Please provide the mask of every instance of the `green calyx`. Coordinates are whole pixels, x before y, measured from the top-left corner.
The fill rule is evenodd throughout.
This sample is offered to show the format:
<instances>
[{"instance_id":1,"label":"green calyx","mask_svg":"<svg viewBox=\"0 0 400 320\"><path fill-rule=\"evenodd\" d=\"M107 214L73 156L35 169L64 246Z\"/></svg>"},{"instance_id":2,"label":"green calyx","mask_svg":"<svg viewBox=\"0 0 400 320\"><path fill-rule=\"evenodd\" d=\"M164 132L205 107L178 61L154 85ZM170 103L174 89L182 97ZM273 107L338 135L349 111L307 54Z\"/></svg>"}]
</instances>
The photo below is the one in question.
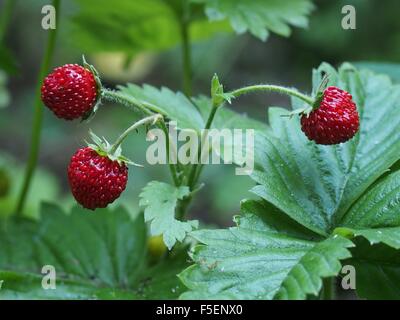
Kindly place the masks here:
<instances>
[{"instance_id":1,"label":"green calyx","mask_svg":"<svg viewBox=\"0 0 400 320\"><path fill-rule=\"evenodd\" d=\"M319 108L324 96L324 92L327 87L329 82L329 78L327 74L325 74L322 79L318 87L317 91L315 95L315 100L312 106L312 110L315 110Z\"/></svg>"},{"instance_id":2,"label":"green calyx","mask_svg":"<svg viewBox=\"0 0 400 320\"><path fill-rule=\"evenodd\" d=\"M324 96L324 92L329 82L329 77L325 74L319 85L314 98L313 97L313 102L305 107L294 110L282 116L289 117L291 117L295 115L304 115L308 117L311 112L315 110L319 109L320 106Z\"/></svg>"},{"instance_id":3,"label":"green calyx","mask_svg":"<svg viewBox=\"0 0 400 320\"><path fill-rule=\"evenodd\" d=\"M82 117L82 121L87 121L91 120L97 111L101 104L102 85L98 71L96 70L94 66L88 63L83 55L82 57L83 63L84 68L91 72L93 74L96 84L97 93L96 97L96 101L93 108L89 111Z\"/></svg>"},{"instance_id":4,"label":"green calyx","mask_svg":"<svg viewBox=\"0 0 400 320\"><path fill-rule=\"evenodd\" d=\"M212 79L211 84L211 93L212 103L214 108L217 108L223 105L226 100L230 104L233 98L234 99L233 95L229 93L225 93L223 85L221 84L217 75L218 74L215 74Z\"/></svg>"},{"instance_id":5,"label":"green calyx","mask_svg":"<svg viewBox=\"0 0 400 320\"><path fill-rule=\"evenodd\" d=\"M128 158L122 155L122 149L120 145L115 149L105 138L101 138L96 135L91 131L89 131L93 143L87 143L88 147L97 152L100 156L107 157L112 161L116 161L120 164L134 165L135 166L141 167L143 166L132 161Z\"/></svg>"}]
</instances>

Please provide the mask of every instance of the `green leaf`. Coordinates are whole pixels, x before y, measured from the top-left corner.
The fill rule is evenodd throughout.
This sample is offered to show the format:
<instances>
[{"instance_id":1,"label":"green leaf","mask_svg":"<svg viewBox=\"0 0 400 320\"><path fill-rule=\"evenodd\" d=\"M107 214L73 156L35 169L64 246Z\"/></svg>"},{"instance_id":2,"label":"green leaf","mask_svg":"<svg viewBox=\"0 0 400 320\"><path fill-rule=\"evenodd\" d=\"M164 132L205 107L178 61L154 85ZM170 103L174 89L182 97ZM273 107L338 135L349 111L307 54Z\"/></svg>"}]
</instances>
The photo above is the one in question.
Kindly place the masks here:
<instances>
[{"instance_id":1,"label":"green leaf","mask_svg":"<svg viewBox=\"0 0 400 320\"><path fill-rule=\"evenodd\" d=\"M76 206L69 215L64 214L58 207L47 204L42 207L42 216L40 222L24 220L19 222L14 220L0 221L0 280L4 280L3 288L0 292L0 299L12 298L21 299L146 299L176 298L182 291L176 275L187 264L182 254L175 254L173 262L170 258L159 264L153 266L147 265L145 258L146 248L146 228L142 214L133 220L125 210L120 208L114 210L100 209L94 213ZM56 271L56 290L43 290L41 284L43 277L41 270L44 265L54 266Z\"/></svg>"},{"instance_id":2,"label":"green leaf","mask_svg":"<svg viewBox=\"0 0 400 320\"><path fill-rule=\"evenodd\" d=\"M42 284L43 275L28 273L20 273L9 271L0 271L0 278L3 282L2 287L0 290L0 298L4 300L19 300L32 299L36 300L47 299L65 300L78 299L95 299L108 300L117 299L121 300L128 299L135 299L136 297L134 293L122 290L110 288L98 288L83 282L65 279L57 279L56 285L56 289L43 289Z\"/></svg>"},{"instance_id":3,"label":"green leaf","mask_svg":"<svg viewBox=\"0 0 400 320\"><path fill-rule=\"evenodd\" d=\"M236 221L243 227L250 228L248 229L256 228L254 224L263 223L264 227L276 232L282 233L290 236L307 240L318 240L322 238L318 235L313 233L302 225L291 219L280 210L264 200L242 200L241 205L241 212L242 216L235 217ZM246 219L241 219L243 215Z\"/></svg>"},{"instance_id":4,"label":"green leaf","mask_svg":"<svg viewBox=\"0 0 400 320\"><path fill-rule=\"evenodd\" d=\"M279 108L269 108L269 118L273 133L266 132L256 137L256 161L259 168L251 176L259 185L252 189L253 192L271 203L294 219L308 228L322 235L327 235L336 227L354 202L382 175L400 158L400 114L398 110L400 102L400 87L393 85L387 76L378 75L366 70L358 71L348 64L342 65L337 73L330 65L322 64L320 68L314 71L313 82L315 90L320 83L324 72L329 74L329 85L336 85L352 94L360 114L360 132L349 142L334 146L320 146L308 140L301 131L298 117L290 119L281 117L286 111Z\"/></svg>"},{"instance_id":5,"label":"green leaf","mask_svg":"<svg viewBox=\"0 0 400 320\"><path fill-rule=\"evenodd\" d=\"M301 27L306 27L308 22L307 17L313 9L312 1L306 0L288 0L284 1L274 0L238 0L234 1L230 0L193 0L193 2L200 3L204 3L206 7L206 13L210 20L216 21L228 19L231 25L236 32L240 34L244 33L248 31L257 37L264 41L268 38L269 30L282 36L289 36L291 32L290 26Z\"/></svg>"},{"instance_id":6,"label":"green leaf","mask_svg":"<svg viewBox=\"0 0 400 320\"><path fill-rule=\"evenodd\" d=\"M178 45L181 41L180 19L183 13L182 6L186 4L182 1L177 4L173 4L169 1L159 0L143 0L110 2L106 0L98 0L94 6L92 0L79 0L77 13L72 18L69 30L71 43L86 52L123 51L134 55L140 51L151 51L164 50ZM198 40L207 38L218 32L230 31L229 24L224 21L209 23L204 15L197 14L192 20L189 31L192 40Z\"/></svg>"},{"instance_id":7,"label":"green leaf","mask_svg":"<svg viewBox=\"0 0 400 320\"><path fill-rule=\"evenodd\" d=\"M56 299L58 300L69 299L121 300L134 300L138 299L145 300L150 299L155 300L176 299L185 289L178 279L177 274L187 266L186 255L182 251L179 255L173 255L159 264L150 268L142 273L132 289L115 288L107 287L99 287L94 285L88 281L66 279L58 277L55 290L44 290L42 287L42 280L44 275L29 273L6 271L0 271L0 278L3 282L0 292L1 299Z\"/></svg>"},{"instance_id":8,"label":"green leaf","mask_svg":"<svg viewBox=\"0 0 400 320\"><path fill-rule=\"evenodd\" d=\"M160 263L142 272L140 278L135 285L134 291L136 294L138 299L155 299L153 300L177 299L186 289L184 285L179 280L177 276L180 272L188 266L187 257L187 248L184 249L177 252L173 251L169 254L167 259L163 259Z\"/></svg>"},{"instance_id":9,"label":"green leaf","mask_svg":"<svg viewBox=\"0 0 400 320\"><path fill-rule=\"evenodd\" d=\"M355 246L352 242L344 238L334 236L317 244L304 255L300 260L292 269L287 276L280 289L277 295L277 299L305 299L308 293L317 296L322 286L322 282L321 278L331 277L335 276L340 272L341 268L340 260L342 260L350 257L351 255L347 248Z\"/></svg>"},{"instance_id":10,"label":"green leaf","mask_svg":"<svg viewBox=\"0 0 400 320\"><path fill-rule=\"evenodd\" d=\"M262 220L256 216L251 217L247 216L237 220L238 226L225 230L204 230L192 232L193 237L203 244L193 248L191 256L196 264L183 271L179 276L182 281L191 290L181 295L182 299L267 299L280 298L303 299L309 294L317 295L322 285L321 278L335 276L339 271L341 266L339 260L350 257L350 252L345 248L352 247L352 242L339 236L327 239L320 242L311 241L295 238L273 230Z\"/></svg>"},{"instance_id":11,"label":"green leaf","mask_svg":"<svg viewBox=\"0 0 400 320\"><path fill-rule=\"evenodd\" d=\"M358 229L364 228L393 227L400 226L400 170L387 176L362 196L351 208L342 221L342 225L348 227Z\"/></svg>"},{"instance_id":12,"label":"green leaf","mask_svg":"<svg viewBox=\"0 0 400 320\"><path fill-rule=\"evenodd\" d=\"M345 264L354 266L356 273L356 288L357 294L360 298L376 300L400 300L400 251L381 243L372 245L365 240L361 238L356 241L356 248L352 252L353 258L346 261Z\"/></svg>"},{"instance_id":13,"label":"green leaf","mask_svg":"<svg viewBox=\"0 0 400 320\"><path fill-rule=\"evenodd\" d=\"M178 128L201 130L205 125L204 121L194 105L192 103L185 95L179 92L174 94L170 89L163 87L160 90L149 85L145 85L142 87L132 84L128 84L127 86L119 86L119 91L123 94L132 97L147 104L145 105L154 112L160 113L173 121L176 121Z\"/></svg>"},{"instance_id":14,"label":"green leaf","mask_svg":"<svg viewBox=\"0 0 400 320\"><path fill-rule=\"evenodd\" d=\"M79 277L96 281L108 286L114 286L125 287L133 283L143 260L145 248L146 231L142 216L133 221L125 210L120 208L112 212L106 209L96 210L95 214L89 215L87 210L76 206L68 216L60 212L58 208L46 204L42 208L42 220L38 232L40 240L39 245L41 249L37 259L43 263L59 266L61 272ZM69 250L62 255L58 252L60 247ZM75 261L75 263L68 263L68 261Z\"/></svg>"},{"instance_id":15,"label":"green leaf","mask_svg":"<svg viewBox=\"0 0 400 320\"><path fill-rule=\"evenodd\" d=\"M362 69L368 69L377 73L382 73L387 75L391 77L392 81L396 83L400 83L400 64L398 63L381 62L371 61L361 61L357 62L353 62L352 64L354 64L357 68Z\"/></svg>"},{"instance_id":16,"label":"green leaf","mask_svg":"<svg viewBox=\"0 0 400 320\"><path fill-rule=\"evenodd\" d=\"M156 181L151 181L143 189L140 195L140 205L145 207L145 221L151 221L151 235L155 236L162 234L165 245L170 249L175 245L176 241L182 242L186 236L187 233L198 227L198 221L180 221L175 218L175 208L177 204L177 200L180 200L189 195L189 187L181 187L177 188L168 184Z\"/></svg>"},{"instance_id":17,"label":"green leaf","mask_svg":"<svg viewBox=\"0 0 400 320\"><path fill-rule=\"evenodd\" d=\"M335 229L334 233L351 238L357 237L361 236L368 240L371 245L379 243L383 243L395 249L400 249L400 227L385 228L367 229L354 229L343 227Z\"/></svg>"}]
</instances>

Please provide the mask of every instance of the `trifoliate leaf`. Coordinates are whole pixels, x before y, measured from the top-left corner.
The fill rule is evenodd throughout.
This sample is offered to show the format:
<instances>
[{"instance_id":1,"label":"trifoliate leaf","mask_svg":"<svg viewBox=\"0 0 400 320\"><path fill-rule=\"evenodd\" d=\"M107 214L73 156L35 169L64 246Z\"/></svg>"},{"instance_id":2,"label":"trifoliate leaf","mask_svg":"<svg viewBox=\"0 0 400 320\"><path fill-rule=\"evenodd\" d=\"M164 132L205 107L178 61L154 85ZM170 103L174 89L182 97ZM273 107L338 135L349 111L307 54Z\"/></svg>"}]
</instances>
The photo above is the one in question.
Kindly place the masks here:
<instances>
[{"instance_id":1,"label":"trifoliate leaf","mask_svg":"<svg viewBox=\"0 0 400 320\"><path fill-rule=\"evenodd\" d=\"M162 234L165 245L170 249L172 248L177 241L182 242L186 236L187 233L198 227L198 221L180 221L175 218L175 209L178 201L189 195L189 187L181 187L177 188L168 184L156 181L152 181L144 187L140 196L141 199L139 204L145 208L145 221L151 222L150 230L152 235L154 236Z\"/></svg>"}]
</instances>

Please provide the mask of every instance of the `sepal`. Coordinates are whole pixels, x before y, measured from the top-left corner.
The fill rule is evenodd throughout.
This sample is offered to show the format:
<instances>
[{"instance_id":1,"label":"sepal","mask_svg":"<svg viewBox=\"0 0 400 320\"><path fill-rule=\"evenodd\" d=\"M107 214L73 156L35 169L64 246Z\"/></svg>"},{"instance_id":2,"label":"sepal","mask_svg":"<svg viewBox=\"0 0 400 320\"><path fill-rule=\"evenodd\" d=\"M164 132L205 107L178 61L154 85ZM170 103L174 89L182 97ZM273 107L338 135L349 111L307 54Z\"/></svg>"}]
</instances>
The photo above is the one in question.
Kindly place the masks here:
<instances>
[{"instance_id":1,"label":"sepal","mask_svg":"<svg viewBox=\"0 0 400 320\"><path fill-rule=\"evenodd\" d=\"M97 93L97 98L94 107L82 116L81 121L85 121L88 122L92 119L99 108L101 103L102 87L102 85L98 71L96 70L94 66L88 63L87 62L84 55L82 55L83 65L83 66L93 74L96 83Z\"/></svg>"},{"instance_id":2,"label":"sepal","mask_svg":"<svg viewBox=\"0 0 400 320\"><path fill-rule=\"evenodd\" d=\"M101 156L108 157L111 161L116 161L120 164L132 165L134 166L143 167L143 166L134 162L128 158L122 155L122 149L120 145L115 151L112 151L112 146L104 137L100 138L90 130L89 133L93 143L86 142L89 148L90 148L97 152Z\"/></svg>"}]
</instances>

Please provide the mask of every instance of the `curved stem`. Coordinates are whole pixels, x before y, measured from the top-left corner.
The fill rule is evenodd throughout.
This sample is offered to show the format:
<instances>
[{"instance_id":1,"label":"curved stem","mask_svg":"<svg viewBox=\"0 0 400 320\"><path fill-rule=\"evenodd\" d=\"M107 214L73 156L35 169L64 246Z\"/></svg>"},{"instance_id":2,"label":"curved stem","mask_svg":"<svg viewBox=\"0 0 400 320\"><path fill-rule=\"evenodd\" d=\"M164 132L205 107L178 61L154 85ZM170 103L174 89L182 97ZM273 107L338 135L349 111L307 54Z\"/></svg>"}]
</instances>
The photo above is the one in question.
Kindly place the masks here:
<instances>
[{"instance_id":1,"label":"curved stem","mask_svg":"<svg viewBox=\"0 0 400 320\"><path fill-rule=\"evenodd\" d=\"M116 91L110 90L103 88L101 94L103 99L116 103L123 105L131 109L138 109L144 113L151 116L155 114L152 112L158 112L157 108L152 105L138 100L134 98L120 93ZM175 166L168 161L170 170L174 184L177 186L179 185L179 181L177 171ZM166 149L169 158L169 152L170 144L168 131L165 125L164 121L161 121L160 127L168 138L166 141Z\"/></svg>"},{"instance_id":2,"label":"curved stem","mask_svg":"<svg viewBox=\"0 0 400 320\"><path fill-rule=\"evenodd\" d=\"M0 19L0 44L3 42L11 16L16 0L5 0L2 10L1 9L2 13Z\"/></svg>"},{"instance_id":3,"label":"curved stem","mask_svg":"<svg viewBox=\"0 0 400 320\"><path fill-rule=\"evenodd\" d=\"M214 107L213 107L209 115L205 128L204 134L202 135L201 142L198 152L198 158L202 157L201 156L201 149L203 144L204 146L204 142L206 138L206 131L210 129L215 116L218 109L218 106ZM198 164L194 164L191 169L189 176L188 183L190 189L191 191L197 182L198 175L196 175L197 171L197 169L202 167L202 165Z\"/></svg>"},{"instance_id":4,"label":"curved stem","mask_svg":"<svg viewBox=\"0 0 400 320\"><path fill-rule=\"evenodd\" d=\"M112 146L109 153L113 154L121 144L126 137L133 131L137 129L139 127L143 125L150 124L154 124L156 123L163 118L161 114L156 114L142 119L138 121L131 126L122 133L115 142Z\"/></svg>"},{"instance_id":5,"label":"curved stem","mask_svg":"<svg viewBox=\"0 0 400 320\"><path fill-rule=\"evenodd\" d=\"M228 94L236 98L242 95L250 93L262 91L266 91L275 92L281 94L285 94L291 96L296 97L302 100L308 104L312 106L314 102L314 99L306 95L301 93L294 89L284 87L275 85L254 85L252 86L244 87L233 91Z\"/></svg>"},{"instance_id":6,"label":"curved stem","mask_svg":"<svg viewBox=\"0 0 400 320\"><path fill-rule=\"evenodd\" d=\"M169 167L172 177L175 186L180 186L180 180L178 177L177 170L177 166L171 163L170 158L170 147L171 149L170 142L170 138L169 133L164 121L162 121L160 126L164 133L167 138L166 141L166 148L167 156Z\"/></svg>"},{"instance_id":7,"label":"curved stem","mask_svg":"<svg viewBox=\"0 0 400 320\"><path fill-rule=\"evenodd\" d=\"M148 115L152 115L153 113L158 111L154 110L151 105L146 105L140 101L139 101L134 98L120 93L116 91L103 88L102 87L101 98L114 103L120 104L132 109L136 108Z\"/></svg>"},{"instance_id":8,"label":"curved stem","mask_svg":"<svg viewBox=\"0 0 400 320\"><path fill-rule=\"evenodd\" d=\"M41 84L43 79L48 71L51 59L53 54L56 38L56 28L49 31L46 50L41 66L38 78L34 103L34 117L31 138L30 148L28 161L22 187L19 195L15 213L18 216L22 216L25 203L34 171L37 164L39 150L42 125L43 109L41 98ZM60 0L53 0L52 4L56 10L56 21L58 21L60 4Z\"/></svg>"},{"instance_id":9,"label":"curved stem","mask_svg":"<svg viewBox=\"0 0 400 320\"><path fill-rule=\"evenodd\" d=\"M191 191L192 191L190 195L179 202L177 210L177 218L182 219L185 215L187 209L192 199L193 194L194 194L193 190L199 178L201 169L204 166L200 164L193 164L190 171L187 185ZM198 158L200 163L202 145L204 145L204 142L207 137L207 132L211 127L212 123L214 119L219 106L214 106L211 111L207 120L204 133L203 133L200 144L198 150Z\"/></svg>"}]
</instances>

